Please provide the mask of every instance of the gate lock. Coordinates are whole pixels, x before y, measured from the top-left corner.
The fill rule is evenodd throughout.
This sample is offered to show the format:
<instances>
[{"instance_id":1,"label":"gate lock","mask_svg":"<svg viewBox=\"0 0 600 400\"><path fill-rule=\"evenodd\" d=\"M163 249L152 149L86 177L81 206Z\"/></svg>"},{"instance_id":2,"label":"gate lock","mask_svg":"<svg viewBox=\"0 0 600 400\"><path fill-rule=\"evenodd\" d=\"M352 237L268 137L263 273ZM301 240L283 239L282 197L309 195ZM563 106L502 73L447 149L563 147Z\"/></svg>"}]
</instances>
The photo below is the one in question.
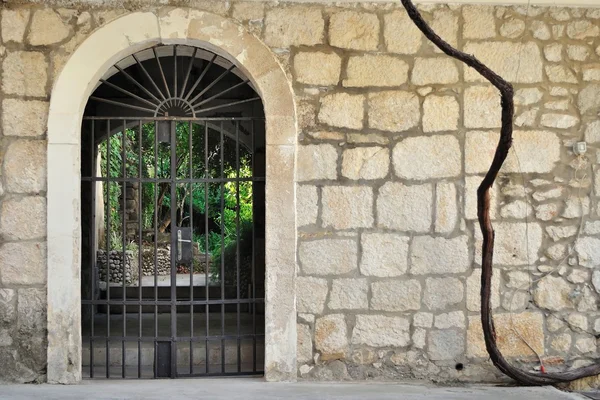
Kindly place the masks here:
<instances>
[{"instance_id":1,"label":"gate lock","mask_svg":"<svg viewBox=\"0 0 600 400\"><path fill-rule=\"evenodd\" d=\"M178 262L182 262L186 263L191 262L192 258L192 251L191 228L183 228L179 227L177 231L177 258ZM188 244L183 247L183 243Z\"/></svg>"}]
</instances>

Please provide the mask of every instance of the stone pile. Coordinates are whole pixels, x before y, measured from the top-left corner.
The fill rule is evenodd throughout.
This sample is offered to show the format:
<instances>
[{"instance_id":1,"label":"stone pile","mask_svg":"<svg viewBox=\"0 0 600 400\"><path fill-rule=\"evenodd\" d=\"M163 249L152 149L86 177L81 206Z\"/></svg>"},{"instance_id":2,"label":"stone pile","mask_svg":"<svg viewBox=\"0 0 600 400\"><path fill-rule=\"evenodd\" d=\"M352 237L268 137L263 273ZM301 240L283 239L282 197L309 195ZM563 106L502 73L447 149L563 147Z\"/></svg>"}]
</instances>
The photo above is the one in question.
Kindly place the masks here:
<instances>
[{"instance_id":1,"label":"stone pile","mask_svg":"<svg viewBox=\"0 0 600 400\"><path fill-rule=\"evenodd\" d=\"M166 245L165 247L158 247L156 251L156 271L157 275L170 275L170 258L171 256L170 245ZM153 276L155 272L155 258L154 247L149 247L143 248L142 261L142 274L145 276Z\"/></svg>"},{"instance_id":2,"label":"stone pile","mask_svg":"<svg viewBox=\"0 0 600 400\"><path fill-rule=\"evenodd\" d=\"M138 260L134 252L130 251L125 251L125 257L123 257L123 252L115 250L108 252L108 258L105 250L98 250L97 255L97 265L100 282L107 282L107 270L109 277L109 283L122 283L124 278L127 285L137 281L138 275ZM125 269L123 265L125 262Z\"/></svg>"}]
</instances>

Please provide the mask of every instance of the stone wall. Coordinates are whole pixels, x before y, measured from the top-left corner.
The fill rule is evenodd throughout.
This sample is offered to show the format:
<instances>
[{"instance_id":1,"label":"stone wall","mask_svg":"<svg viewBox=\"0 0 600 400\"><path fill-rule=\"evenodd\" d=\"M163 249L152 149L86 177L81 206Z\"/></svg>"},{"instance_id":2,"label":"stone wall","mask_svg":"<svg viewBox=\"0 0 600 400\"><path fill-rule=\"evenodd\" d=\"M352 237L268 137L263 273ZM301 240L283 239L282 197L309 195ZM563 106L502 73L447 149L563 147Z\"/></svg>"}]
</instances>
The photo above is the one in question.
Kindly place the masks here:
<instances>
[{"instance_id":1,"label":"stone wall","mask_svg":"<svg viewBox=\"0 0 600 400\"><path fill-rule=\"evenodd\" d=\"M478 320L481 235L476 224L476 189L491 160L500 124L499 95L474 72L437 51L414 27L399 4L290 4L247 2L172 1L236 19L273 49L293 84L299 121L297 156L298 268L297 286L298 376L307 379L404 379L496 381L503 378L488 361ZM595 334L600 332L600 314L597 310L600 256L600 182L596 171L600 146L600 9L429 5L419 7L443 39L479 57L516 86L515 146L494 189L492 214L497 233L493 298L500 347L510 359L528 368L537 366L529 345L544 359L548 370L584 365L597 355ZM158 10L158 1L126 2L126 9L113 2L68 1L72 8L47 8L42 5L8 1L0 12L1 113L0 242L0 365L0 380L27 382L45 380L46 278L46 126L50 88L71 53L94 29L133 9ZM578 159L571 150L572 143L586 139L589 151Z\"/></svg>"}]
</instances>

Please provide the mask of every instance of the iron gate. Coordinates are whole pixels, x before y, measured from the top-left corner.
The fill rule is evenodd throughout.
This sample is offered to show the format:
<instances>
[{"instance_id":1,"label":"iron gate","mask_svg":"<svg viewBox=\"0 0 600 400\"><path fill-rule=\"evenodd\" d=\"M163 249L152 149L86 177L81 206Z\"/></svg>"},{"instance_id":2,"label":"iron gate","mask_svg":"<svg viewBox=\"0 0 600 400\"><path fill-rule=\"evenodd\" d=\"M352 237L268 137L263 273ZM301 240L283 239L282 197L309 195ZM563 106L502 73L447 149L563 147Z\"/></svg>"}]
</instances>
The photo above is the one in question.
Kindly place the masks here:
<instances>
[{"instance_id":1,"label":"iron gate","mask_svg":"<svg viewBox=\"0 0 600 400\"><path fill-rule=\"evenodd\" d=\"M102 84L90 98L82 129L82 308L84 376L92 378L132 378L262 374L264 354L264 214L265 167L264 117L244 116L240 105L259 99L245 78L211 52L180 46L160 46L146 51L146 62L138 55L124 65L115 64L116 77L101 80ZM132 110L141 115L119 116L123 109ZM234 94L238 90L237 99L222 99L225 93ZM93 108L90 112L91 101L111 108ZM153 62L160 81L156 80L149 62ZM117 85L124 76L130 87ZM234 74L233 83L222 78ZM145 88L143 77L152 78ZM149 109L141 103L151 103L154 108ZM115 93L123 94L125 98L116 98ZM166 65L171 72L165 75Z\"/></svg>"}]
</instances>

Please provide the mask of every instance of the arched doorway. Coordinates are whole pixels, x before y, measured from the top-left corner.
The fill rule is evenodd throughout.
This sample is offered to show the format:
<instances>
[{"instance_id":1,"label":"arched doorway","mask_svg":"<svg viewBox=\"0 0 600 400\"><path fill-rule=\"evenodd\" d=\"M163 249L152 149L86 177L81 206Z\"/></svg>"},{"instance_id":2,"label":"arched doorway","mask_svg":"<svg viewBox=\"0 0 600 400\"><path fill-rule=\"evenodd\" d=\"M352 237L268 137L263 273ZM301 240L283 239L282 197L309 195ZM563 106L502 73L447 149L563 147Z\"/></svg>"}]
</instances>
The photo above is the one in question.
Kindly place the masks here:
<instances>
[{"instance_id":1,"label":"arched doorway","mask_svg":"<svg viewBox=\"0 0 600 400\"><path fill-rule=\"evenodd\" d=\"M81 138L82 258L82 377L99 378L146 378L262 374L264 362L264 307L265 135L263 105L252 84L235 64L213 51L182 45L158 45L138 52L117 62L101 79L90 97L84 113Z\"/></svg>"}]
</instances>

